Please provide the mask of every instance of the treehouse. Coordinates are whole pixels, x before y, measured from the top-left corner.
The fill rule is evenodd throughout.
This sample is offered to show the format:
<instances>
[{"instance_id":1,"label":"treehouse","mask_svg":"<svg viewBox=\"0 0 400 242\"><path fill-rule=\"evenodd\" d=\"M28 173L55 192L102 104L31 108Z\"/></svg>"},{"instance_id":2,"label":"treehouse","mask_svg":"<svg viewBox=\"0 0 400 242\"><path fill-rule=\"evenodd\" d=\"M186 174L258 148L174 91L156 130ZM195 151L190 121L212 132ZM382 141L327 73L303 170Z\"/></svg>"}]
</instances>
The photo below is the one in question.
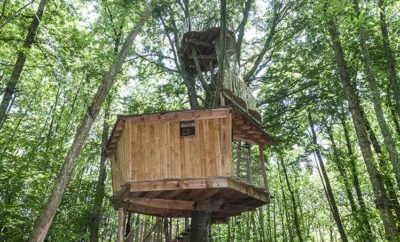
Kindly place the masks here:
<instances>
[{"instance_id":1,"label":"treehouse","mask_svg":"<svg viewBox=\"0 0 400 242\"><path fill-rule=\"evenodd\" d=\"M198 210L211 212L213 222L223 221L228 217L238 215L243 212L252 210L269 202L269 198L266 169L263 160L262 149L272 143L272 139L266 134L257 122L241 109L233 107L222 108L182 111L137 115L118 116L117 120L107 146L107 153L111 158L113 198L118 207L124 207L127 211L163 217L189 217L193 211ZM253 156L256 146L261 151L259 157Z\"/></svg>"},{"instance_id":2,"label":"treehouse","mask_svg":"<svg viewBox=\"0 0 400 242\"><path fill-rule=\"evenodd\" d=\"M231 105L236 107L247 113L249 116L259 123L261 122L261 116L256 107L256 102L251 90L241 77L234 33L230 30L226 31L225 42L225 51L221 56L220 31L220 27L216 27L203 31L190 31L184 34L181 43L181 47L179 52L184 64L186 71L194 75L198 75L201 80L205 80L206 73L211 73L217 68L222 56L224 64L223 73L224 77L219 92L220 92L221 106L227 106ZM214 72L211 76L216 76Z\"/></svg>"}]
</instances>

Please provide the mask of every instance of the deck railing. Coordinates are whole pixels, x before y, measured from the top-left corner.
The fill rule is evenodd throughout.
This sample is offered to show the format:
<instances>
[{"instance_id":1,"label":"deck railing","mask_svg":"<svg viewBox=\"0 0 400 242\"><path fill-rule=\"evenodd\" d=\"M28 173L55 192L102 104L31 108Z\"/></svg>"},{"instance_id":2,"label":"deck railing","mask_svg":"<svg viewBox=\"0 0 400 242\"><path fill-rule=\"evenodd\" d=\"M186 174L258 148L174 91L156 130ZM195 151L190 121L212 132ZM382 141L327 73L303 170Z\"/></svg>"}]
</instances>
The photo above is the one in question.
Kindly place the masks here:
<instances>
[{"instance_id":1,"label":"deck railing","mask_svg":"<svg viewBox=\"0 0 400 242\"><path fill-rule=\"evenodd\" d=\"M255 186L259 188L268 189L268 184L265 184L266 180L265 181L266 172L265 167L262 166L260 158L257 151L253 150L250 144L244 142L238 141L234 141L232 147L232 166L234 177L247 183Z\"/></svg>"}]
</instances>

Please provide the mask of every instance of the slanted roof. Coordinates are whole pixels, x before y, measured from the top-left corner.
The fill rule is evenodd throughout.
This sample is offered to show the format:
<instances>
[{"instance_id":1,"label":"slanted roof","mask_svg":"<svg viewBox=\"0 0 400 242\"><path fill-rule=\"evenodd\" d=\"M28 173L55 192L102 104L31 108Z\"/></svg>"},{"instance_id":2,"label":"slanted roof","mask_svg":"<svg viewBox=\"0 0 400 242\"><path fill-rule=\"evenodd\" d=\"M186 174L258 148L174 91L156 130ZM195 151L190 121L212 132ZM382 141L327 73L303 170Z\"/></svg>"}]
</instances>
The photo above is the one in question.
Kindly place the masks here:
<instances>
[{"instance_id":1,"label":"slanted roof","mask_svg":"<svg viewBox=\"0 0 400 242\"><path fill-rule=\"evenodd\" d=\"M118 115L117 119L110 137L108 141L106 149L107 155L111 155L113 153L119 139L125 127L126 121L134 120L134 122L142 123L155 122L164 122L176 120L188 120L206 118L217 118L226 117L227 113L232 113L232 131L234 140L239 140L254 144L263 145L271 145L274 141L253 118L238 108L230 107L225 107L221 108L189 110L173 111L153 113L126 115Z\"/></svg>"}]
</instances>

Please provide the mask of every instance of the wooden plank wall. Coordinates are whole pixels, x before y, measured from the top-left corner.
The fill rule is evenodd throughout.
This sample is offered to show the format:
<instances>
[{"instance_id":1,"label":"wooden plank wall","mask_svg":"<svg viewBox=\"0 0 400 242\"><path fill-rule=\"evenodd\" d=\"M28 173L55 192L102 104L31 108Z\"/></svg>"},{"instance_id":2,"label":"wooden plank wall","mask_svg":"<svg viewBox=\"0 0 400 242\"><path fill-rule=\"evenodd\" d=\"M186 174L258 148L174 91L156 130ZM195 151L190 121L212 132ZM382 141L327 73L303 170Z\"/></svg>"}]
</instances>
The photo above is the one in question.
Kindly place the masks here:
<instances>
[{"instance_id":1,"label":"wooden plank wall","mask_svg":"<svg viewBox=\"0 0 400 242\"><path fill-rule=\"evenodd\" d=\"M191 178L221 176L228 176L232 175L231 168L232 119L230 113L223 117L194 118L197 133L193 136L180 137L179 119L148 122L138 122L134 119L128 120L130 128L130 143L131 177L132 181L161 179L168 178ZM117 149L116 153L120 153L122 150ZM125 129L123 134L127 133Z\"/></svg>"},{"instance_id":2,"label":"wooden plank wall","mask_svg":"<svg viewBox=\"0 0 400 242\"><path fill-rule=\"evenodd\" d=\"M115 192L120 190L122 185L123 185L130 180L130 172L131 168L130 157L130 129L129 125L125 125L125 127L121 135L117 144L116 150L113 154L111 158L112 176L112 181L113 191Z\"/></svg>"}]
</instances>

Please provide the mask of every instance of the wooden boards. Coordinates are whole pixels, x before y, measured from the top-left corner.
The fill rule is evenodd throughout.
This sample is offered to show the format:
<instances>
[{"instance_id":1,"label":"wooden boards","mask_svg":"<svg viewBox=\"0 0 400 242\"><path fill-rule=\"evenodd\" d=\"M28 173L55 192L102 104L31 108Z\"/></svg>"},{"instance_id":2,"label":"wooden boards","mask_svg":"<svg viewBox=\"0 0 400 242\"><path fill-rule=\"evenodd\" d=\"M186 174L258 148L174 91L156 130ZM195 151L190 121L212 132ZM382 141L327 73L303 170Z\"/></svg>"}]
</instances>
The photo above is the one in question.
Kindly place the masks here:
<instances>
[{"instance_id":1,"label":"wooden boards","mask_svg":"<svg viewBox=\"0 0 400 242\"><path fill-rule=\"evenodd\" d=\"M114 201L118 204L124 204L129 211L145 214L166 217L184 217L190 215L192 210L211 211L213 217L218 220L237 215L243 212L252 210L269 202L269 195L265 190L256 188L253 186L229 177L216 177L214 178L176 179L162 179L154 181L146 181L130 182L125 185L125 192L119 193L114 193Z\"/></svg>"},{"instance_id":2,"label":"wooden boards","mask_svg":"<svg viewBox=\"0 0 400 242\"><path fill-rule=\"evenodd\" d=\"M227 176L232 176L232 139L263 145L273 142L257 123L240 110L230 107L222 108L161 113L139 115L119 116L107 146L107 151L112 161L113 191L116 192L120 190L122 185L129 181L140 181L175 178L182 179Z\"/></svg>"},{"instance_id":3,"label":"wooden boards","mask_svg":"<svg viewBox=\"0 0 400 242\"><path fill-rule=\"evenodd\" d=\"M232 132L231 115L229 110L218 110L214 112L199 112L190 114L185 113L174 115L146 116L138 118L133 118L126 121L130 128L130 152L129 157L132 169L130 176L130 180L135 181L160 179L169 178L185 178L227 176L231 175L231 150ZM193 120L195 131L194 135L185 136L181 136L180 125L183 120ZM121 152L118 149L116 153Z\"/></svg>"}]
</instances>

